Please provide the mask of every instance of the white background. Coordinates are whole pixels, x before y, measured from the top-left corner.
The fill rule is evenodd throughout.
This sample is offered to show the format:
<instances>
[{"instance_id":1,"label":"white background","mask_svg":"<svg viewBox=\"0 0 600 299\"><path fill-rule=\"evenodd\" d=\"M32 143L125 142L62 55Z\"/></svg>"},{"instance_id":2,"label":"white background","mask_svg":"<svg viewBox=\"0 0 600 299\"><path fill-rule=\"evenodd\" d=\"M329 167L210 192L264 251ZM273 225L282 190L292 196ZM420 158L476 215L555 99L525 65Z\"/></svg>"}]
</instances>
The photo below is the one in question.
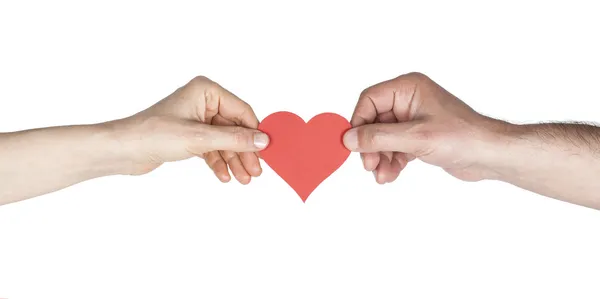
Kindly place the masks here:
<instances>
[{"instance_id":1,"label":"white background","mask_svg":"<svg viewBox=\"0 0 600 299\"><path fill-rule=\"evenodd\" d=\"M265 165L265 173L246 187L236 182L220 184L202 160L195 159L169 164L143 177L103 177L48 195L0 207L0 298L515 298L598 298L600 294L600 212L540 196L500 182L464 183L435 168L416 161L408 166L397 182L381 186L361 167L359 155L355 154L313 193L305 204ZM141 1L1 1L0 6L0 132L58 125L92 123L128 116L153 104L196 75L207 75L251 104L261 119L278 110L291 110L307 120L320 112L335 112L350 118L359 93L368 86L410 71L421 71L484 114L516 122L551 120L599 121L600 80L599 11L593 4L505 1L493 5L480 2L366 1L362 5L339 2L192 1L186 4L168 0L159 5Z\"/></svg>"}]
</instances>

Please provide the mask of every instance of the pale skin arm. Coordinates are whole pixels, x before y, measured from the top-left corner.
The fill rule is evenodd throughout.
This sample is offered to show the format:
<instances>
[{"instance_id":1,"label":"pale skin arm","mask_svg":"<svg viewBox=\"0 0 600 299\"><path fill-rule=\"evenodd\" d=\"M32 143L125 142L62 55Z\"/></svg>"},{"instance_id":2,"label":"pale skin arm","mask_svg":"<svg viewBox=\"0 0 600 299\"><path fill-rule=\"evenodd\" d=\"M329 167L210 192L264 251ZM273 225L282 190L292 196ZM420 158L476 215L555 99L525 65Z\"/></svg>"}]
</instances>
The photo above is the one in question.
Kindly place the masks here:
<instances>
[{"instance_id":1,"label":"pale skin arm","mask_svg":"<svg viewBox=\"0 0 600 299\"><path fill-rule=\"evenodd\" d=\"M346 133L343 143L352 151L361 152L365 169L374 172L377 182L382 184L394 181L407 163L416 158L430 164L444 168L450 174L465 181L500 180L545 196L600 210L600 127L582 124L551 124L517 125L484 116L478 113L423 74L411 73L375 85L366 89L361 95L351 121L354 128Z\"/></svg>"},{"instance_id":2,"label":"pale skin arm","mask_svg":"<svg viewBox=\"0 0 600 299\"><path fill-rule=\"evenodd\" d=\"M82 126L71 126L37 129L19 132L0 134L0 205L52 192L92 178L127 173L128 158L123 152L114 131L107 125L86 125Z\"/></svg>"},{"instance_id":3,"label":"pale skin arm","mask_svg":"<svg viewBox=\"0 0 600 299\"><path fill-rule=\"evenodd\" d=\"M197 77L148 109L127 118L98 124L44 128L0 134L0 205L14 202L53 192L84 181L110 175L140 175L150 172L165 162L182 160L197 156L204 159L220 181L227 182L231 180L230 172L242 184L250 183L251 177L258 177L262 171L257 153L268 144L268 136L257 130L258 120L250 106L216 83L204 77Z\"/></svg>"}]
</instances>

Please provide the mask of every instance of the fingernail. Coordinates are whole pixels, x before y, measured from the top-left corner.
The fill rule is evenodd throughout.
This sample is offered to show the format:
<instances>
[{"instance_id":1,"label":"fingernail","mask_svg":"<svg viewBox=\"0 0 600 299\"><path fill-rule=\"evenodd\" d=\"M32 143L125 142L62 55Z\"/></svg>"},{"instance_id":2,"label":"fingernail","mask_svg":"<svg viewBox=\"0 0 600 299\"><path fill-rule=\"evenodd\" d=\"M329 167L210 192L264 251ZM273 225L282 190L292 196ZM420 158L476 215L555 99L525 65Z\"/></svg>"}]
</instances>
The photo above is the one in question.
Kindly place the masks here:
<instances>
[{"instance_id":1,"label":"fingernail","mask_svg":"<svg viewBox=\"0 0 600 299\"><path fill-rule=\"evenodd\" d=\"M267 134L263 133L255 133L253 137L253 142L256 147L260 149L262 149L266 148L266 147L269 142L269 138Z\"/></svg>"},{"instance_id":2,"label":"fingernail","mask_svg":"<svg viewBox=\"0 0 600 299\"><path fill-rule=\"evenodd\" d=\"M354 151L358 149L358 137L355 129L351 129L344 134L343 140L344 144L349 150Z\"/></svg>"},{"instance_id":3,"label":"fingernail","mask_svg":"<svg viewBox=\"0 0 600 299\"><path fill-rule=\"evenodd\" d=\"M377 170L374 170L373 172L376 182L377 183L381 185L385 184L386 183L385 181L381 182L380 182L378 178L378 174Z\"/></svg>"}]
</instances>

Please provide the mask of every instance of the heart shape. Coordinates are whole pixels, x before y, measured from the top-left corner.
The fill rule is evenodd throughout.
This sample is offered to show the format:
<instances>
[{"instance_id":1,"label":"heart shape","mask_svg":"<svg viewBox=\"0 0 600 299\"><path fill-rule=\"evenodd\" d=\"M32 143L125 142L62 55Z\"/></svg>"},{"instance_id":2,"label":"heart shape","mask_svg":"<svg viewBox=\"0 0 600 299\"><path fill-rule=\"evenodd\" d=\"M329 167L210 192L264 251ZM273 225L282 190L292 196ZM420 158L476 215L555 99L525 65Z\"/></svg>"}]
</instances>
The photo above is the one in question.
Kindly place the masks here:
<instances>
[{"instance_id":1,"label":"heart shape","mask_svg":"<svg viewBox=\"0 0 600 299\"><path fill-rule=\"evenodd\" d=\"M344 145L342 140L344 132L352 127L349 122L342 116L332 113L323 113L314 117L307 123L294 113L282 111L267 116L259 125L258 129L268 135L270 139L269 145L259 153L262 158L288 185L292 187L304 202L315 189L344 163L351 152Z\"/></svg>"}]
</instances>

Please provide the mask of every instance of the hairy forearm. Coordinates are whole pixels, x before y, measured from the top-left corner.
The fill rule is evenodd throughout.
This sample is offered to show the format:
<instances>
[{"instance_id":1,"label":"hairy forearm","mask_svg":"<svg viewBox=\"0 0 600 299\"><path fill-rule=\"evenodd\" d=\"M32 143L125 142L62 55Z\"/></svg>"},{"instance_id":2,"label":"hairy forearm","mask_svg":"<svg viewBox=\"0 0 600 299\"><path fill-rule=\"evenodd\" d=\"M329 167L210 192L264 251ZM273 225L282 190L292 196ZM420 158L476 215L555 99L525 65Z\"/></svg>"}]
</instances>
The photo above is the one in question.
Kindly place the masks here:
<instances>
[{"instance_id":1,"label":"hairy forearm","mask_svg":"<svg viewBox=\"0 0 600 299\"><path fill-rule=\"evenodd\" d=\"M127 163L120 149L120 145L110 126L105 124L55 127L0 134L0 205L33 197L58 190L92 178L123 173Z\"/></svg>"},{"instance_id":2,"label":"hairy forearm","mask_svg":"<svg viewBox=\"0 0 600 299\"><path fill-rule=\"evenodd\" d=\"M600 209L600 128L592 125L574 123L570 124L554 123L556 124L510 125L503 138L500 138L502 144L494 166L501 180L546 196L577 204L593 208Z\"/></svg>"}]
</instances>

